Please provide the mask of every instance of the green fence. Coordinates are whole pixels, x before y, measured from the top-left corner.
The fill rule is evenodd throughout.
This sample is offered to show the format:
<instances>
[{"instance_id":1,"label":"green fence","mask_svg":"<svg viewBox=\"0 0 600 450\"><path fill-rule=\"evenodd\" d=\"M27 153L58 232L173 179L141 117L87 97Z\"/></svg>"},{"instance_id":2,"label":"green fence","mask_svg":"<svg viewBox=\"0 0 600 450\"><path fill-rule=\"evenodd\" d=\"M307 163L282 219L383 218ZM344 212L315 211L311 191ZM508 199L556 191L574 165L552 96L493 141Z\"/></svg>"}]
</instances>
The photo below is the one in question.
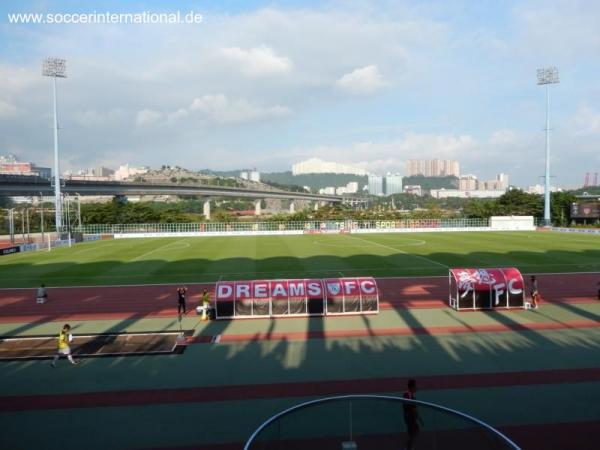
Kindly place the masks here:
<instances>
[{"instance_id":1,"label":"green fence","mask_svg":"<svg viewBox=\"0 0 600 450\"><path fill-rule=\"evenodd\" d=\"M282 231L318 231L364 229L410 229L463 228L476 228L489 227L489 219L468 219L430 219L408 220L376 220L360 221L346 220L279 222L239 222L219 223L211 222L189 223L160 223L138 224L101 224L87 225L75 228L74 231L86 234L154 233L205 232L235 232Z\"/></svg>"}]
</instances>

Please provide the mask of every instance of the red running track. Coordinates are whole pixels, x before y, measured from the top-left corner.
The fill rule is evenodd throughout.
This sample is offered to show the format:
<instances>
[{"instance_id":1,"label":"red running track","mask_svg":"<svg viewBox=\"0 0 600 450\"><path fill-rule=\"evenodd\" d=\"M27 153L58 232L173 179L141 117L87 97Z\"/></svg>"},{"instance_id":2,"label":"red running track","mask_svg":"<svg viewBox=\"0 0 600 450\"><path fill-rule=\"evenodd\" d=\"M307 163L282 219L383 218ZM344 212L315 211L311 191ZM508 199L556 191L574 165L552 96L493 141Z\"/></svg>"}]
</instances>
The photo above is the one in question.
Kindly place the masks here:
<instances>
[{"instance_id":1,"label":"red running track","mask_svg":"<svg viewBox=\"0 0 600 450\"><path fill-rule=\"evenodd\" d=\"M131 286L64 287L48 289L49 301L41 305L35 302L35 289L0 289L0 323L22 322L79 320L134 319L146 317L172 317L176 315L177 303L175 290L177 285L139 285ZM382 278L378 280L381 296L381 309L418 308L439 308L446 307L448 294L448 282L446 277L424 277L422 278ZM600 274L580 274L540 275L538 279L544 303L581 303L594 302L597 296L597 285ZM203 288L213 292L214 283L189 284L188 308L192 309L198 304Z\"/></svg>"}]
</instances>

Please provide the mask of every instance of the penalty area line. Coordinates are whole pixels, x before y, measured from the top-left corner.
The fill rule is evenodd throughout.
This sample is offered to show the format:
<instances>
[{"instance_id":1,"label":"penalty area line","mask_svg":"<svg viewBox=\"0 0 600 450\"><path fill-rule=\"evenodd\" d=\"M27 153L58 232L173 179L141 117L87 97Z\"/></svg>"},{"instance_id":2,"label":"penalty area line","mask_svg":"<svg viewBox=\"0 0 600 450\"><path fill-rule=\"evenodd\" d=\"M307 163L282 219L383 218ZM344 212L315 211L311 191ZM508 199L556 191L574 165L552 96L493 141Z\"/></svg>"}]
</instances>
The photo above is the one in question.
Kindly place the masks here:
<instances>
[{"instance_id":1,"label":"penalty area line","mask_svg":"<svg viewBox=\"0 0 600 450\"><path fill-rule=\"evenodd\" d=\"M448 269L449 267L444 264L428 258L420 255L416 255L390 246L373 241L371 241L361 238L355 236L349 235L349 237L356 239L382 247L413 257L418 258Z\"/></svg>"}]
</instances>

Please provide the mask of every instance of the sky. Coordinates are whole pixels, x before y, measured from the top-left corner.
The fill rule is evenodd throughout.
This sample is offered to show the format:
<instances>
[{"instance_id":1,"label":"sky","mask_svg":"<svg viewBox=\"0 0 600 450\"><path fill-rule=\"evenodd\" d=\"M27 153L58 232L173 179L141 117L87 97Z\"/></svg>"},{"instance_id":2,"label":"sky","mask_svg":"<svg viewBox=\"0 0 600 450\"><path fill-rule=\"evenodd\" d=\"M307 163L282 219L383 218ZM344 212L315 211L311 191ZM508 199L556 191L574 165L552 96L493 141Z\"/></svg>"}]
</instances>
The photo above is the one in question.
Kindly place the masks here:
<instances>
[{"instance_id":1,"label":"sky","mask_svg":"<svg viewBox=\"0 0 600 450\"><path fill-rule=\"evenodd\" d=\"M53 155L51 79L40 76L43 57L53 56L67 59L67 78L58 80L61 168L73 170L101 165L114 168L126 163L136 166L178 165L186 168L222 170L254 168L264 172L290 170L292 164L313 157L360 166L373 173L404 172L406 159L457 159L463 172L486 180L501 172L510 174L512 184L523 186L544 183L546 88L535 84L538 67L558 66L561 83L551 86L551 143L552 185L582 186L586 172L600 171L600 1L563 1L279 1L22 1L0 3L0 154L16 154L20 159L51 167ZM67 14L96 13L178 13L183 17L191 11L202 16L200 23L158 24L38 24L10 23L9 13Z\"/></svg>"}]
</instances>

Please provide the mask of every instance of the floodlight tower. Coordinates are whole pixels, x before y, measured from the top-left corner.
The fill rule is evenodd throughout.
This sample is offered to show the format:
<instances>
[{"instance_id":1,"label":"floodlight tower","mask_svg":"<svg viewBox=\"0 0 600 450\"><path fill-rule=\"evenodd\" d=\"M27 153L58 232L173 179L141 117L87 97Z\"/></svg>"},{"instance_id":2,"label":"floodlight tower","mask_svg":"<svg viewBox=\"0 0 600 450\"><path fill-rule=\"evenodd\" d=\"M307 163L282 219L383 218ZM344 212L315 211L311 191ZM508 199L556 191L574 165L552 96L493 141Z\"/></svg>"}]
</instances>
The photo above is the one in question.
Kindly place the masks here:
<instances>
[{"instance_id":1,"label":"floodlight tower","mask_svg":"<svg viewBox=\"0 0 600 450\"><path fill-rule=\"evenodd\" d=\"M545 85L546 91L546 153L545 176L545 188L544 211L544 225L547 226L551 225L550 208L550 103L549 84L559 84L558 70L555 66L539 69L537 71L538 85Z\"/></svg>"},{"instance_id":2,"label":"floodlight tower","mask_svg":"<svg viewBox=\"0 0 600 450\"><path fill-rule=\"evenodd\" d=\"M56 82L56 78L66 78L66 60L57 58L46 58L43 62L43 76L53 77L53 98L54 142L54 173L55 207L55 221L57 233L62 229L62 210L60 184L59 153L58 155L58 128Z\"/></svg>"}]
</instances>

